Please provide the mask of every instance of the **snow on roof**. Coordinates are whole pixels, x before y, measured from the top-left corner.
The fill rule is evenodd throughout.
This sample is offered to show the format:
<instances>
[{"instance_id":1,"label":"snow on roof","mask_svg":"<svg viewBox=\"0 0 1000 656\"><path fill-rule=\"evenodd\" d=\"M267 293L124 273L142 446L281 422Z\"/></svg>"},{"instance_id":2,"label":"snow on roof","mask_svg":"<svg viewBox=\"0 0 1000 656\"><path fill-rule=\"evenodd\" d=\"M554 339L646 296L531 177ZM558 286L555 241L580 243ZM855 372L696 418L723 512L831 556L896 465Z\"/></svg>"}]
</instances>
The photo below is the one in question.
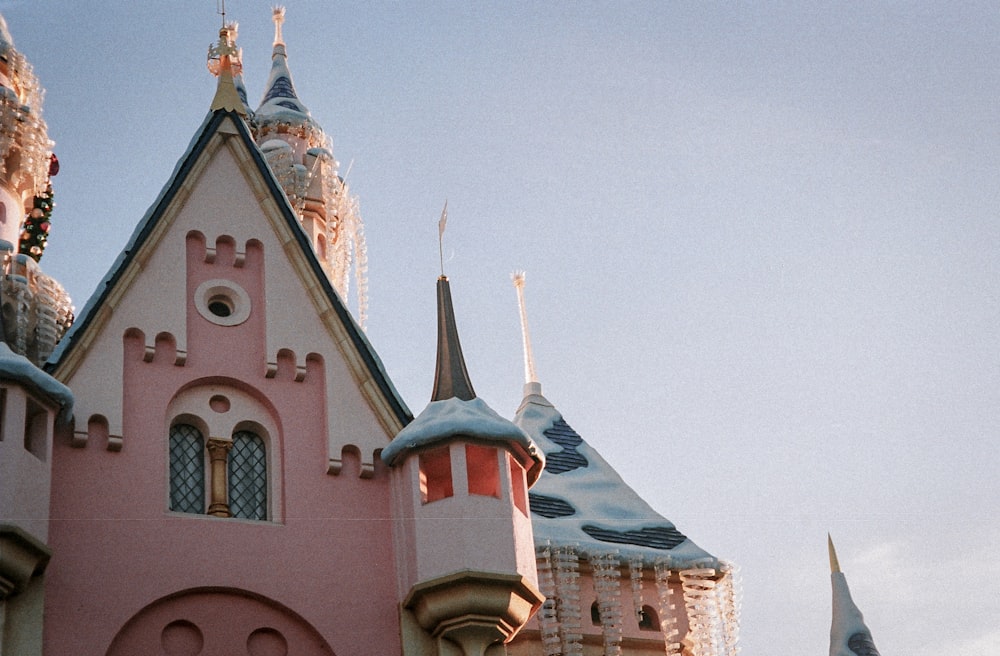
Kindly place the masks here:
<instances>
[{"instance_id":1,"label":"snow on roof","mask_svg":"<svg viewBox=\"0 0 1000 656\"><path fill-rule=\"evenodd\" d=\"M478 396L468 401L453 397L443 400L433 401L409 424L403 428L382 452L381 456L384 462L392 467L406 454L418 449L440 443L451 438L460 436L474 440L518 445L542 463L542 456L532 439L520 428L494 411Z\"/></svg>"},{"instance_id":2,"label":"snow on roof","mask_svg":"<svg viewBox=\"0 0 1000 656\"><path fill-rule=\"evenodd\" d=\"M529 394L525 398L514 420L538 445L545 454L547 465L529 495L536 544L572 545L587 554L616 550L625 557L640 557L648 563L669 556L672 567L708 566L717 567L718 561L677 530L673 524L650 507L589 444L572 429L559 412L541 393L539 384L532 382Z\"/></svg>"},{"instance_id":3,"label":"snow on roof","mask_svg":"<svg viewBox=\"0 0 1000 656\"><path fill-rule=\"evenodd\" d=\"M299 126L305 125L318 130L319 126L315 123L308 110L298 97L293 84L291 74L287 64L287 58L284 44L277 43L274 47L271 70L265 86L265 91L261 102L254 115L257 122L262 124L273 123L282 123Z\"/></svg>"},{"instance_id":4,"label":"snow on roof","mask_svg":"<svg viewBox=\"0 0 1000 656\"><path fill-rule=\"evenodd\" d=\"M0 57L6 57L10 51L14 49L14 43L9 31L5 18L0 14Z\"/></svg>"},{"instance_id":5,"label":"snow on roof","mask_svg":"<svg viewBox=\"0 0 1000 656\"><path fill-rule=\"evenodd\" d=\"M34 365L25 357L12 351L6 343L0 340L0 378L6 381L14 381L46 397L60 407L60 417L69 417L72 411L74 400L71 390L57 380Z\"/></svg>"}]
</instances>

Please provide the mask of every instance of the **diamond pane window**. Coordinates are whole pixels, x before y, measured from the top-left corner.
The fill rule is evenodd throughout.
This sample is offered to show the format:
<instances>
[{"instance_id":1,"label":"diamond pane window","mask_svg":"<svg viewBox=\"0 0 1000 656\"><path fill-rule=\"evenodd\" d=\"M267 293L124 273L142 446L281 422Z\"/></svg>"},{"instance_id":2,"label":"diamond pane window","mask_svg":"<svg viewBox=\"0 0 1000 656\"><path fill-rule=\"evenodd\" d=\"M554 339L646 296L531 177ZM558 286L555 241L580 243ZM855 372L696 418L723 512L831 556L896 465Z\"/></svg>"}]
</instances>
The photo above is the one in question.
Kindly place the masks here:
<instances>
[{"instance_id":1,"label":"diamond pane window","mask_svg":"<svg viewBox=\"0 0 1000 656\"><path fill-rule=\"evenodd\" d=\"M178 424L170 428L169 443L170 473L170 510L189 513L203 513L205 509L205 476L204 439L199 429L187 424Z\"/></svg>"},{"instance_id":2,"label":"diamond pane window","mask_svg":"<svg viewBox=\"0 0 1000 656\"><path fill-rule=\"evenodd\" d=\"M250 431L238 431L233 436L233 446L228 456L228 484L230 512L232 516L246 519L265 520L267 516L267 471L265 446L261 437Z\"/></svg>"}]
</instances>

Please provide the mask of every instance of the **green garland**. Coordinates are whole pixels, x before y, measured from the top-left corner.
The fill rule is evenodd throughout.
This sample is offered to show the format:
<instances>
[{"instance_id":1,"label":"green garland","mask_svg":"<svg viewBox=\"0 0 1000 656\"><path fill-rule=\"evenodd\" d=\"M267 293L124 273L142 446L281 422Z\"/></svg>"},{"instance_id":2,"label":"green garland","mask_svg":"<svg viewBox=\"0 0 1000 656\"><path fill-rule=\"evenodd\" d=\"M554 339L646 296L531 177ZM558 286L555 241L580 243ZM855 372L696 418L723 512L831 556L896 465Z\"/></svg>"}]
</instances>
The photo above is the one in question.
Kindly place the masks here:
<instances>
[{"instance_id":1,"label":"green garland","mask_svg":"<svg viewBox=\"0 0 1000 656\"><path fill-rule=\"evenodd\" d=\"M40 260L46 246L48 234L51 223L51 216L54 205L52 187L50 182L45 191L35 196L33 200L33 208L26 217L20 238L19 253L32 257L36 262Z\"/></svg>"}]
</instances>

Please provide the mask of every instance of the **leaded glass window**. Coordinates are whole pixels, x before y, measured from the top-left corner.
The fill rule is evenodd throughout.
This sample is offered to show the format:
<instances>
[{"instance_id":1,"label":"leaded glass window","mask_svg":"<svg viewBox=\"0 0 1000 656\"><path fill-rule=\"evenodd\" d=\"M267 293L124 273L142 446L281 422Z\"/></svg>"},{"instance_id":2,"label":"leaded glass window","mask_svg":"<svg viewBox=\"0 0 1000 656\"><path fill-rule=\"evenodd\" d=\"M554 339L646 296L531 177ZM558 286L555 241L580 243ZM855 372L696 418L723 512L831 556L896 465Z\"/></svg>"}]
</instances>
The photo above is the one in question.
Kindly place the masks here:
<instances>
[{"instance_id":1,"label":"leaded glass window","mask_svg":"<svg viewBox=\"0 0 1000 656\"><path fill-rule=\"evenodd\" d=\"M233 446L228 456L228 486L230 511L232 516L246 519L265 520L267 516L267 468L265 447L263 439L252 431L238 431L233 436Z\"/></svg>"},{"instance_id":2,"label":"leaded glass window","mask_svg":"<svg viewBox=\"0 0 1000 656\"><path fill-rule=\"evenodd\" d=\"M187 424L178 424L171 427L169 436L170 482L170 510L189 513L203 513L205 509L205 470L204 439L199 429Z\"/></svg>"}]
</instances>

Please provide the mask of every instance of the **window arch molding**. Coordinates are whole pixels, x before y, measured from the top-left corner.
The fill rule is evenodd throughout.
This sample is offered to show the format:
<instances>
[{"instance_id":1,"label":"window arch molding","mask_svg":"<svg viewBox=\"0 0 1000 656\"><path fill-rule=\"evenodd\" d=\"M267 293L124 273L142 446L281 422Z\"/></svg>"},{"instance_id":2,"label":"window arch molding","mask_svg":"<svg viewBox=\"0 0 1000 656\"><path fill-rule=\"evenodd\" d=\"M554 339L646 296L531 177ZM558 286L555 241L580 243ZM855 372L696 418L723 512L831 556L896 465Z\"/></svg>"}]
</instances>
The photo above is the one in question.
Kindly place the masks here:
<instances>
[{"instance_id":1,"label":"window arch molding","mask_svg":"<svg viewBox=\"0 0 1000 656\"><path fill-rule=\"evenodd\" d=\"M213 481L221 479L219 486L228 493L230 489L228 459L232 449L233 436L241 432L251 432L259 438L263 446L266 470L264 495L266 499L266 511L263 518L272 521L280 521L281 497L282 448L281 430L276 411L263 394L242 382L228 379L213 378L209 380L195 381L181 388L168 404L164 428L165 456L167 508L172 508L171 491L174 485L171 473L170 435L175 426L184 425L192 426L202 433L205 445L204 459L206 512L226 516L213 501ZM221 461L222 465L214 465L213 458Z\"/></svg>"}]
</instances>

